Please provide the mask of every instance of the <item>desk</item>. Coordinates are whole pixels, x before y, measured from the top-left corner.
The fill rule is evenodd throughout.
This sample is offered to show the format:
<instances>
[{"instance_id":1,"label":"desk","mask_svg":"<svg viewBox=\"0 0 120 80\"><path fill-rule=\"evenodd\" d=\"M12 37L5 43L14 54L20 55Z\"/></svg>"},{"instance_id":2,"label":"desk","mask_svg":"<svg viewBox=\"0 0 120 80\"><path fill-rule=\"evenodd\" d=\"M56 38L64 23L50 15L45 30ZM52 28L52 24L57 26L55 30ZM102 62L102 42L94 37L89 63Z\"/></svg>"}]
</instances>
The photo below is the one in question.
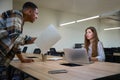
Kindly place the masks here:
<instances>
[{"instance_id":1,"label":"desk","mask_svg":"<svg viewBox=\"0 0 120 80\"><path fill-rule=\"evenodd\" d=\"M113 56L120 56L120 53L113 53Z\"/></svg>"},{"instance_id":2,"label":"desk","mask_svg":"<svg viewBox=\"0 0 120 80\"><path fill-rule=\"evenodd\" d=\"M120 53L113 53L113 56L114 62L120 63Z\"/></svg>"},{"instance_id":3,"label":"desk","mask_svg":"<svg viewBox=\"0 0 120 80\"><path fill-rule=\"evenodd\" d=\"M63 62L63 60L58 60L56 61L47 61L45 62L37 61L30 63L22 63L18 61L19 62L15 61L11 62L11 66L12 66L32 76L38 79L39 80L91 80L97 78L106 76L111 75L118 73L120 73L120 64L116 63L102 62L95 62L95 63L83 66L71 67L69 67L61 65L59 64ZM68 73L54 74L48 74L48 71L53 70L57 70L60 69L65 69L69 72Z\"/></svg>"}]
</instances>

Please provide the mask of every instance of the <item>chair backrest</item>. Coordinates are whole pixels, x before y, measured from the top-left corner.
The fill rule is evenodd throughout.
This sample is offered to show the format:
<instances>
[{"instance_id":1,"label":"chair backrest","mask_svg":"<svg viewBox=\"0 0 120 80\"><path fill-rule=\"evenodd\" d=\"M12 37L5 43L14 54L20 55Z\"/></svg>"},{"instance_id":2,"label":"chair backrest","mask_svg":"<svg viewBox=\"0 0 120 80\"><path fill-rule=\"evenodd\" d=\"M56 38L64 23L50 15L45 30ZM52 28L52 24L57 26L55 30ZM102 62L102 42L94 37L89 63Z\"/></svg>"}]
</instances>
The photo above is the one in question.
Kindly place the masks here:
<instances>
[{"instance_id":1,"label":"chair backrest","mask_svg":"<svg viewBox=\"0 0 120 80\"><path fill-rule=\"evenodd\" d=\"M78 43L76 43L75 46L75 48L82 48L82 44Z\"/></svg>"},{"instance_id":2,"label":"chair backrest","mask_svg":"<svg viewBox=\"0 0 120 80\"><path fill-rule=\"evenodd\" d=\"M33 52L35 54L40 54L41 52L42 51L38 48L35 48Z\"/></svg>"},{"instance_id":3,"label":"chair backrest","mask_svg":"<svg viewBox=\"0 0 120 80\"><path fill-rule=\"evenodd\" d=\"M56 50L55 48L50 48L50 52L49 50L50 55L56 56L60 56L60 55Z\"/></svg>"},{"instance_id":4,"label":"chair backrest","mask_svg":"<svg viewBox=\"0 0 120 80\"><path fill-rule=\"evenodd\" d=\"M25 46L22 51L24 53L26 53L28 47L26 46Z\"/></svg>"},{"instance_id":5,"label":"chair backrest","mask_svg":"<svg viewBox=\"0 0 120 80\"><path fill-rule=\"evenodd\" d=\"M54 48L50 48L50 51L56 53L56 49Z\"/></svg>"}]
</instances>

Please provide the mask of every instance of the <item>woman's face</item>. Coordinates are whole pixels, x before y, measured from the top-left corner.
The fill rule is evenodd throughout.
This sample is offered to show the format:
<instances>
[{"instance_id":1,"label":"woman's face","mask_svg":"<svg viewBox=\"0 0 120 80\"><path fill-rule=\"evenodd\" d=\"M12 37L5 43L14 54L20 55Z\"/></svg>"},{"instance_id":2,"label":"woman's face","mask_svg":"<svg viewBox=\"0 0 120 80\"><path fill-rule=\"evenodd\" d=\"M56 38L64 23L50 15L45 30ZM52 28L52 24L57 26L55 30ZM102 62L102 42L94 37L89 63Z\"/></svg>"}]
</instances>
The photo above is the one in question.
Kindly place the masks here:
<instances>
[{"instance_id":1,"label":"woman's face","mask_svg":"<svg viewBox=\"0 0 120 80\"><path fill-rule=\"evenodd\" d=\"M92 40L94 36L93 31L92 33L91 29L87 29L86 33L86 37L88 40Z\"/></svg>"}]
</instances>

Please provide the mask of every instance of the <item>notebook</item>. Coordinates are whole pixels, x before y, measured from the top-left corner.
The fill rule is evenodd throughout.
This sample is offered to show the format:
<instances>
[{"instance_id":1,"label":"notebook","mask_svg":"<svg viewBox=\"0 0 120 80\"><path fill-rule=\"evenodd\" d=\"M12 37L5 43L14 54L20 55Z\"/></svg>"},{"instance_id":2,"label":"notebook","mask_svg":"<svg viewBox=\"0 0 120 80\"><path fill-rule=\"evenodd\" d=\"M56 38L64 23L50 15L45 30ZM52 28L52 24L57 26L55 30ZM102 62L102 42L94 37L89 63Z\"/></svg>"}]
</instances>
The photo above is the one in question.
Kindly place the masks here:
<instances>
[{"instance_id":1,"label":"notebook","mask_svg":"<svg viewBox=\"0 0 120 80\"><path fill-rule=\"evenodd\" d=\"M88 64L90 63L87 52L86 51L84 48L74 49L69 48L65 48L64 50L63 48L65 55L64 56L66 61L70 63L81 64L79 65Z\"/></svg>"},{"instance_id":2,"label":"notebook","mask_svg":"<svg viewBox=\"0 0 120 80\"><path fill-rule=\"evenodd\" d=\"M47 53L48 50L61 39L61 37L58 31L53 25L49 25L37 38L35 41L36 46L40 48L41 50L42 55L43 54Z\"/></svg>"}]
</instances>

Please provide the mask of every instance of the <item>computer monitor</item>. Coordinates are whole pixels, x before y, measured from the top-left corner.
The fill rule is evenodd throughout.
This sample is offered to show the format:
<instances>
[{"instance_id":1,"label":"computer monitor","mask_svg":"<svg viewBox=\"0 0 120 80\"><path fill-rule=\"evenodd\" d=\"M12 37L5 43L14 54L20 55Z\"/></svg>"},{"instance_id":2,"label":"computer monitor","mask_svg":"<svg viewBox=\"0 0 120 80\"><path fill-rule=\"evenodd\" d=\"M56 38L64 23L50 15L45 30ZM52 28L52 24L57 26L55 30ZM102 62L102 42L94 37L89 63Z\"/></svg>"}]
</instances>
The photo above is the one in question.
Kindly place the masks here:
<instances>
[{"instance_id":1,"label":"computer monitor","mask_svg":"<svg viewBox=\"0 0 120 80\"><path fill-rule=\"evenodd\" d=\"M53 25L49 25L37 38L35 41L35 43L37 46L38 47L41 49L41 53L43 54L47 53L48 50L57 42L61 39L61 37L58 31Z\"/></svg>"}]
</instances>

